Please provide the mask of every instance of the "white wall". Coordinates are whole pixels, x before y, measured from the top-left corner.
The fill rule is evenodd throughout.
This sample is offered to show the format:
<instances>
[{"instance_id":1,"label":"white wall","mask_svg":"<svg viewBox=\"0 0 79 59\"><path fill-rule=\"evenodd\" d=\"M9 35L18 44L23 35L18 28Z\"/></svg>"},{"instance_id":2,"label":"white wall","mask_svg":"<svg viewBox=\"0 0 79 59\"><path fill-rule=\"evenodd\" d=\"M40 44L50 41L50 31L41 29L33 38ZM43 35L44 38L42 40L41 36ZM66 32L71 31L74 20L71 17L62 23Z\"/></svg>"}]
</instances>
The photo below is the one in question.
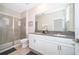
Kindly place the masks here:
<instances>
[{"instance_id":1,"label":"white wall","mask_svg":"<svg viewBox=\"0 0 79 59\"><path fill-rule=\"evenodd\" d=\"M40 4L36 7L32 8L33 9L28 10L28 22L31 21L33 21L33 26L32 26L28 28L29 32L30 33L35 32L35 16L42 13L47 13L56 12L56 11L65 9L67 6L67 4L61 4L63 3L59 4L61 3L57 4Z\"/></svg>"},{"instance_id":2,"label":"white wall","mask_svg":"<svg viewBox=\"0 0 79 59\"><path fill-rule=\"evenodd\" d=\"M76 39L79 39L79 4L77 2L75 5L75 35Z\"/></svg>"},{"instance_id":3,"label":"white wall","mask_svg":"<svg viewBox=\"0 0 79 59\"><path fill-rule=\"evenodd\" d=\"M79 40L79 3L76 3L75 6L75 38L76 42L78 38L78 42ZM78 55L79 55L79 42L77 43L75 45L75 54Z\"/></svg>"},{"instance_id":4,"label":"white wall","mask_svg":"<svg viewBox=\"0 0 79 59\"><path fill-rule=\"evenodd\" d=\"M75 12L74 9L74 4L69 4L69 5L66 10L66 15L67 27L66 25L67 29L65 30L70 31L75 31L75 27L74 16L75 16L74 13Z\"/></svg>"}]
</instances>

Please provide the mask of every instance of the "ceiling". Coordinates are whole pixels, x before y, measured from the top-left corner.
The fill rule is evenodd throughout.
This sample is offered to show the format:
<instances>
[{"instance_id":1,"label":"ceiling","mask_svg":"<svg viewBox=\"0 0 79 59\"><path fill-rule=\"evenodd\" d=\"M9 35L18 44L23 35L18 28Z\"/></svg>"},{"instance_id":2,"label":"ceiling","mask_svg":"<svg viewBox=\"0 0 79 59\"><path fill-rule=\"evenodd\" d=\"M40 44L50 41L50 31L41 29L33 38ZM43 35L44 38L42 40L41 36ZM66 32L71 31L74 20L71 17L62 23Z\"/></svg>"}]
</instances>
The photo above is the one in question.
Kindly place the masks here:
<instances>
[{"instance_id":1,"label":"ceiling","mask_svg":"<svg viewBox=\"0 0 79 59\"><path fill-rule=\"evenodd\" d=\"M1 3L0 5L1 5L6 8L17 12L20 13L33 7L37 5L34 3Z\"/></svg>"},{"instance_id":2,"label":"ceiling","mask_svg":"<svg viewBox=\"0 0 79 59\"><path fill-rule=\"evenodd\" d=\"M14 11L20 13L26 10L28 10L38 5L42 5L42 4L36 3L0 3L0 5L1 5L7 9L12 10L10 11ZM50 8L53 8L59 5L65 5L63 4L52 4L52 7ZM50 3L49 5L51 5ZM42 7L43 7L44 6L42 6Z\"/></svg>"}]
</instances>

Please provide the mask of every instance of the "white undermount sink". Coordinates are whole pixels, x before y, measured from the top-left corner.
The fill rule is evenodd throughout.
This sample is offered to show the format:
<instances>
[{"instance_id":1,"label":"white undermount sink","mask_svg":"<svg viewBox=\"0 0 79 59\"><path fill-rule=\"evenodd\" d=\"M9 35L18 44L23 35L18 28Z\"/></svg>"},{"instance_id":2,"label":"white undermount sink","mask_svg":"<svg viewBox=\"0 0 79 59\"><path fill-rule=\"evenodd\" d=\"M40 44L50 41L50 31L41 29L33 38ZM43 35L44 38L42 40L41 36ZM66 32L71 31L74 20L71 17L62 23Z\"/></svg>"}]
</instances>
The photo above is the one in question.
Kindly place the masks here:
<instances>
[{"instance_id":1,"label":"white undermount sink","mask_svg":"<svg viewBox=\"0 0 79 59\"><path fill-rule=\"evenodd\" d=\"M59 34L55 34L53 35L58 36L65 37L66 35Z\"/></svg>"}]
</instances>

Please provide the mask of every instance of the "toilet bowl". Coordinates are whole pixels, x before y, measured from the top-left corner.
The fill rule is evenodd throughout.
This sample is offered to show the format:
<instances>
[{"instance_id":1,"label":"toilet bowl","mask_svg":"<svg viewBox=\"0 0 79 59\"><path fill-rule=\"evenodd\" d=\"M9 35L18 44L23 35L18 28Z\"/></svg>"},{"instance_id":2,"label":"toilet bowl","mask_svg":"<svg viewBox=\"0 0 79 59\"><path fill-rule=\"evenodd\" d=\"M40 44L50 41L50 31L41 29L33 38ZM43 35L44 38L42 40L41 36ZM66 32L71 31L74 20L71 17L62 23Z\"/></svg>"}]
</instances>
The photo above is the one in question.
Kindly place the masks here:
<instances>
[{"instance_id":1,"label":"toilet bowl","mask_svg":"<svg viewBox=\"0 0 79 59\"><path fill-rule=\"evenodd\" d=\"M20 40L22 47L22 48L26 48L28 45L28 40L29 39L25 38L21 40Z\"/></svg>"}]
</instances>

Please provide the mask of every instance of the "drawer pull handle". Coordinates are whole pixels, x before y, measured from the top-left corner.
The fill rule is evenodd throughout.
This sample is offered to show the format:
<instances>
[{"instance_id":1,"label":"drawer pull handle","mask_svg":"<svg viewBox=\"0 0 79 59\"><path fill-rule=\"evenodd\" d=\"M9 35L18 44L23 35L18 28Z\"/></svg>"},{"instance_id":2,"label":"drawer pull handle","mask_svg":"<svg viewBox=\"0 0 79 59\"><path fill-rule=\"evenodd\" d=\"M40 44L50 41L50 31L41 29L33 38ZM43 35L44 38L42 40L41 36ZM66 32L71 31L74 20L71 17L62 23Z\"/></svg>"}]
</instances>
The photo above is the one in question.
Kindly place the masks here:
<instances>
[{"instance_id":1,"label":"drawer pull handle","mask_svg":"<svg viewBox=\"0 0 79 59\"><path fill-rule=\"evenodd\" d=\"M34 44L36 41L37 40L34 40Z\"/></svg>"},{"instance_id":2,"label":"drawer pull handle","mask_svg":"<svg viewBox=\"0 0 79 59\"><path fill-rule=\"evenodd\" d=\"M57 46L57 50L59 50L59 46Z\"/></svg>"},{"instance_id":3,"label":"drawer pull handle","mask_svg":"<svg viewBox=\"0 0 79 59\"><path fill-rule=\"evenodd\" d=\"M60 45L60 49L61 51L61 47Z\"/></svg>"}]
</instances>

